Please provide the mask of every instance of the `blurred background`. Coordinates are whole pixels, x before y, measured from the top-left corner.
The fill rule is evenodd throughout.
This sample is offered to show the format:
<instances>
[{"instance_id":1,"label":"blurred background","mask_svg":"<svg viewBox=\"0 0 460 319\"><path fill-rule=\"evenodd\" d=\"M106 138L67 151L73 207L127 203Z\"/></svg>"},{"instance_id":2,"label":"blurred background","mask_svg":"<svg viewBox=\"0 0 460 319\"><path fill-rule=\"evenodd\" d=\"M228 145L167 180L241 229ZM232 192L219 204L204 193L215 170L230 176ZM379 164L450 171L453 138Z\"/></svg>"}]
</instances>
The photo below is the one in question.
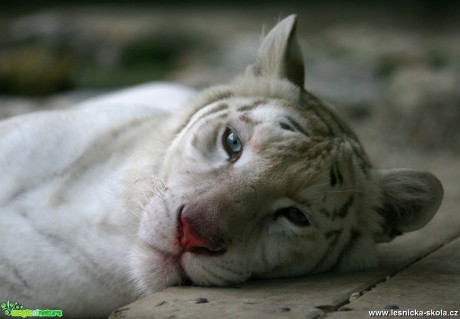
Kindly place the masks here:
<instances>
[{"instance_id":1,"label":"blurred background","mask_svg":"<svg viewBox=\"0 0 460 319\"><path fill-rule=\"evenodd\" d=\"M281 18L293 13L298 14L298 32L306 63L306 88L321 97L333 103L352 123L377 164L392 166L392 162L427 167L429 161L440 160L438 167L458 158L460 147L460 3L455 1L289 1L219 1L169 1L165 4L152 1L4 1L0 1L0 119L30 111L65 107L95 95L149 81L173 81L200 88L230 80L253 61L263 30L269 29Z\"/></svg>"}]
</instances>

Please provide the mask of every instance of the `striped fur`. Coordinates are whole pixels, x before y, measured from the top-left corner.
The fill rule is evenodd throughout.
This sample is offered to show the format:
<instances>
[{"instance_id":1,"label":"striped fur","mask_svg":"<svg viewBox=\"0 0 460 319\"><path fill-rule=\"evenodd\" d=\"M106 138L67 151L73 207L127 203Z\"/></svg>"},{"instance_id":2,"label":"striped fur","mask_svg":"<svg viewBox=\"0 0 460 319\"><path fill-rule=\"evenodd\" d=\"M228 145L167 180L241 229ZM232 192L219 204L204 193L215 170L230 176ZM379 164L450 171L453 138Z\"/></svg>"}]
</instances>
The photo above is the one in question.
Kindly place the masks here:
<instances>
[{"instance_id":1,"label":"striped fur","mask_svg":"<svg viewBox=\"0 0 460 319\"><path fill-rule=\"evenodd\" d=\"M139 297L171 285L188 284L218 286L242 282L251 278L265 278L301 275L326 271L362 269L376 264L375 246L377 242L391 240L395 235L422 227L435 214L442 198L442 186L432 174L407 170L381 171L373 168L357 137L329 105L324 103L303 88L303 62L295 34L295 17L291 16L280 22L265 38L256 61L244 74L227 85L214 86L195 96L180 110L190 92L183 88L174 88L165 96L165 87L155 87L141 104L132 103L134 95L117 97L122 106L110 107L102 100L69 110L33 114L3 122L0 127L2 133L0 163L3 170L0 186L0 213L2 217L0 277L0 300L15 300L31 308L63 309L67 317L104 317L112 310ZM202 238L195 250L186 250L182 240L184 215L193 233ZM179 111L172 114L165 112L169 105ZM235 144L227 145L230 131ZM239 146L234 152L228 147Z\"/></svg>"}]
</instances>

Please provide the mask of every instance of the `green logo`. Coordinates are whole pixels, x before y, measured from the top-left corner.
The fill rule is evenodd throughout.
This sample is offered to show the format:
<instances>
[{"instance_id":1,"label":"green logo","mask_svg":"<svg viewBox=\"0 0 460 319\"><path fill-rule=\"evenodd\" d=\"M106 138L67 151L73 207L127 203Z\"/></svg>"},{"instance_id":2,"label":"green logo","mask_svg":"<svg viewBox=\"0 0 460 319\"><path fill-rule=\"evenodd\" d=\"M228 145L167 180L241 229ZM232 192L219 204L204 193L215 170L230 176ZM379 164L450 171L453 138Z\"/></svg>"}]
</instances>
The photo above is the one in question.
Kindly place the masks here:
<instances>
[{"instance_id":1,"label":"green logo","mask_svg":"<svg viewBox=\"0 0 460 319\"><path fill-rule=\"evenodd\" d=\"M63 311L61 310L52 310L48 309L44 310L40 309L25 309L22 305L17 302L13 302L9 300L0 304L0 306L2 311L6 316L15 317L27 318L28 317L62 317Z\"/></svg>"},{"instance_id":2,"label":"green logo","mask_svg":"<svg viewBox=\"0 0 460 319\"><path fill-rule=\"evenodd\" d=\"M22 310L23 308L24 307L17 302L14 302L14 303L8 300L8 301L1 304L1 308L3 312L6 316L11 316L13 310Z\"/></svg>"}]
</instances>

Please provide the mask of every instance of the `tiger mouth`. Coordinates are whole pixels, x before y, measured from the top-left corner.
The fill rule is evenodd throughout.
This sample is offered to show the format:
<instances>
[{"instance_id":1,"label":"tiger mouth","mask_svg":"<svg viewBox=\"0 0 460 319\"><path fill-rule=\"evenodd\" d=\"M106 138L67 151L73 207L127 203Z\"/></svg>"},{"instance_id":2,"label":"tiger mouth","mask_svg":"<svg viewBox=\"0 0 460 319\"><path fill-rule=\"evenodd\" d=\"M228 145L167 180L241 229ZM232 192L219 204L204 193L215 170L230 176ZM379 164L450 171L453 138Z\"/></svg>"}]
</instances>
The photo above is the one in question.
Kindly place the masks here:
<instances>
[{"instance_id":1,"label":"tiger mouth","mask_svg":"<svg viewBox=\"0 0 460 319\"><path fill-rule=\"evenodd\" d=\"M205 247L193 247L188 250L185 250L183 253L189 252L195 255L202 256L212 256L210 257L216 256L220 256L226 253L227 249L211 250Z\"/></svg>"},{"instance_id":2,"label":"tiger mouth","mask_svg":"<svg viewBox=\"0 0 460 319\"><path fill-rule=\"evenodd\" d=\"M172 270L176 271L180 278L176 284L183 286L189 286L193 284L193 282L186 272L184 264L182 258L184 252L174 252L166 251L160 248L146 243L146 244L155 254L159 255L165 264L166 267Z\"/></svg>"}]
</instances>

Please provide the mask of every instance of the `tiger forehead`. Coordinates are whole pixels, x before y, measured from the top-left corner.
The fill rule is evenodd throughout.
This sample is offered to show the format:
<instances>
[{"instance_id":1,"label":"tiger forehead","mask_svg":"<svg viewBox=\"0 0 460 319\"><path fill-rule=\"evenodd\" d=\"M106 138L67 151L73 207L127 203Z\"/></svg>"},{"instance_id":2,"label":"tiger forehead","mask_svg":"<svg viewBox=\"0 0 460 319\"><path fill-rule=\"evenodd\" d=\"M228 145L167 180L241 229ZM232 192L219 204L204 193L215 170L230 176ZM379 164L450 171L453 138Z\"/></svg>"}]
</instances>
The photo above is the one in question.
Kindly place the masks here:
<instances>
[{"instance_id":1,"label":"tiger forehead","mask_svg":"<svg viewBox=\"0 0 460 319\"><path fill-rule=\"evenodd\" d=\"M252 122L251 118L247 115L249 114L242 114L240 115L239 116L239 120L245 123L247 123Z\"/></svg>"},{"instance_id":2,"label":"tiger forehead","mask_svg":"<svg viewBox=\"0 0 460 319\"><path fill-rule=\"evenodd\" d=\"M342 137L338 136L332 137L321 134L310 124L316 120L321 121L321 119L309 118L311 111L307 109L303 110L292 102L279 99L257 99L251 100L243 98L232 98L224 102L234 111L230 116L245 124L234 128L253 127L268 124L263 130L254 130L251 137L247 138L253 151L268 160L273 165L283 165L287 162L296 163L295 168L311 173L319 171L323 165L327 165L329 158L333 157L344 141ZM283 130L299 133L300 134L283 135L272 133L269 128L274 125ZM244 134L243 130L237 133Z\"/></svg>"},{"instance_id":3,"label":"tiger forehead","mask_svg":"<svg viewBox=\"0 0 460 319\"><path fill-rule=\"evenodd\" d=\"M285 107L285 101L279 100L273 100L257 99L251 103L245 103L242 105L236 107L236 111L238 115L238 119L243 122L257 125L266 122L272 122L279 125L283 129L293 131L297 131L308 136L306 129L306 124L301 119L301 114L292 107Z\"/></svg>"}]
</instances>

